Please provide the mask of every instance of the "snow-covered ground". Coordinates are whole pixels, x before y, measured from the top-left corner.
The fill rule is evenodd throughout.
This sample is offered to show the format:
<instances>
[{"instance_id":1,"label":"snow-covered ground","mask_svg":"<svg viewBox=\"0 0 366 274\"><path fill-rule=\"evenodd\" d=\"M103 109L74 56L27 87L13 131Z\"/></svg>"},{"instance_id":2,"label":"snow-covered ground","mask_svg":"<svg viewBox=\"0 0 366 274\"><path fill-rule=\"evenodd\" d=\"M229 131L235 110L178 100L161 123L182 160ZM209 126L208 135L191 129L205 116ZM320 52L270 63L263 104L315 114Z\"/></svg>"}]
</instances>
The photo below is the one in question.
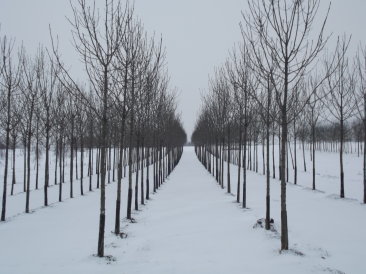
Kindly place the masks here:
<instances>
[{"instance_id":1,"label":"snow-covered ground","mask_svg":"<svg viewBox=\"0 0 366 274\"><path fill-rule=\"evenodd\" d=\"M24 181L24 176L23 159L24 155L22 149L17 149L15 166L16 182L14 186L14 195L11 195L13 165L12 164L12 152L10 152L9 161L9 165L7 185L7 198L6 217L8 220L25 213L26 194L23 187ZM33 211L43 208L44 202L44 188L45 166L45 154L40 154L39 169L38 189L36 189L36 160L33 152L31 156L30 187L30 210ZM57 204L59 200L59 185L55 185L55 156L53 152L50 152L50 163L48 197L49 204ZM70 159L69 155L65 155L65 169L64 174L65 182L62 186L62 200L67 200L70 196ZM81 153L78 152L78 165L76 168L76 158L74 158L74 163L73 196L76 197L80 196L80 180L76 180L76 169L78 169L78 175L80 179L80 161ZM88 169L88 152L84 152L84 174L83 185L84 193L87 193L89 188L89 177L87 177ZM1 178L0 188L1 198L3 193L4 163L5 162L4 155L2 155L1 160L0 178ZM95 148L93 151L94 162L93 167L93 175L92 185L93 189L97 187L97 184L95 172L95 162L97 158L97 151ZM57 171L57 182L59 182L59 164L58 162ZM110 180L112 183L113 175L113 170L110 170ZM117 177L117 173L115 170L115 180ZM107 182L108 180L108 172L107 174ZM113 152L111 156L113 158Z\"/></svg>"},{"instance_id":2,"label":"snow-covered ground","mask_svg":"<svg viewBox=\"0 0 366 274\"><path fill-rule=\"evenodd\" d=\"M340 193L340 166L339 153L333 152L316 151L316 189L325 193L335 198L339 197ZM362 202L363 200L363 155L358 156L356 148L357 148L357 143L353 143L353 153L344 153L343 157L344 165L345 191L345 198L352 199ZM297 184L305 188L310 189L312 188L312 163L309 149L305 151L306 173L304 169L303 153L300 143L297 149L297 165L298 173ZM258 144L258 173L263 175L263 165L262 146ZM278 166L279 160L278 145L275 145L274 149L275 153L275 172L276 178L278 178L279 172ZM294 183L294 172L290 152L289 154L289 183ZM270 148L270 167L271 177L272 179L273 170L272 145ZM291 148L292 157L294 158L294 147L292 143Z\"/></svg>"},{"instance_id":3,"label":"snow-covered ground","mask_svg":"<svg viewBox=\"0 0 366 274\"><path fill-rule=\"evenodd\" d=\"M280 242L278 233L252 228L258 219L264 217L265 209L265 177L251 172L248 173L248 209L243 209L235 201L235 197L220 188L212 177L198 161L192 147L187 147L184 152L181 161L163 186L140 211L133 213L137 223L132 223L122 220L123 231L129 235L125 240L113 235L116 183L107 186L106 254L112 256L110 260L95 257L98 231L99 191L88 192L85 196L54 204L47 208L38 209L33 214L23 214L4 223L0 223L0 273L160 273L354 273L366 273L363 266L366 218L366 207L360 203L360 193L355 190L355 196L351 195L354 184L349 183L346 170L346 195L359 200L348 199L342 200L336 198L337 188L325 187L333 184L330 176L337 171L337 166L332 167L331 161L337 163L337 154L324 155L324 161L318 155L319 163L324 163L324 169L319 168L320 173L324 171L325 176L319 175L319 191L314 192L307 188L312 182L300 181L305 187L288 184L288 211L290 251L284 254L279 254ZM271 191L272 215L279 232L280 216L280 186L278 181L273 181ZM126 180L124 180L122 195L123 199L122 216L126 214ZM236 166L231 166L233 190L236 189ZM349 155L351 164L356 161L357 156Z\"/></svg>"}]
</instances>

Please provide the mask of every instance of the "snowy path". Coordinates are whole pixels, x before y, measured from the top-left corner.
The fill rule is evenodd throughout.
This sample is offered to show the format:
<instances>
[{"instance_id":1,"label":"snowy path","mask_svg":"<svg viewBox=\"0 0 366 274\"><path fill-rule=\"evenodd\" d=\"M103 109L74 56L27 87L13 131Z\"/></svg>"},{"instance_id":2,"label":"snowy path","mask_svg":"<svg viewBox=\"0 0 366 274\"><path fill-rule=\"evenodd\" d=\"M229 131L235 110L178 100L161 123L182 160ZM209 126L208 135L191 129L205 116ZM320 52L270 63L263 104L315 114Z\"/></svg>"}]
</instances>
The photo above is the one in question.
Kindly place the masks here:
<instances>
[{"instance_id":1,"label":"snowy path","mask_svg":"<svg viewBox=\"0 0 366 274\"><path fill-rule=\"evenodd\" d=\"M111 233L114 226L115 184L108 185L107 192L106 249L105 253L116 259L112 262L92 256L96 251L99 196L98 190L83 197L66 201L28 215L23 215L8 222L0 224L0 273L32 273L36 274L51 273L126 273L172 274L185 273L198 274L249 273L364 273L362 266L366 237L363 229L366 225L366 208L353 200L342 200L331 198L326 194L319 192L314 192L292 185L288 185L289 228L291 248L304 253L303 257L291 252L279 254L280 241L277 234L252 227L264 214L264 177L250 172L248 174L248 205L250 209L243 210L235 201L235 197L220 188L212 177L198 161L192 148L185 148L181 161L167 181L141 210L133 214L138 223L130 224L124 220L122 224L123 230L128 233L127 239L119 239ZM279 220L279 185L275 180L272 184L272 216L278 226ZM236 189L236 168L232 166L232 188ZM123 200L122 216L125 216L126 204ZM122 195L126 195L126 184L124 180Z\"/></svg>"},{"instance_id":2,"label":"snowy path","mask_svg":"<svg viewBox=\"0 0 366 274\"><path fill-rule=\"evenodd\" d=\"M232 201L233 197L225 194L218 188L198 161L191 148L185 150L180 163L165 186L158 195L158 199L149 205L149 209L138 216L140 223L133 227L129 233L133 240L133 246L126 246L126 258L122 259L129 269L128 273L142 273L144 269L149 269L149 273L243 273L254 273L252 258L266 254L265 246L256 247L260 241L264 240L263 235L253 232L249 235L242 230L253 225L253 220L244 217L242 210L236 210ZM251 260L245 259L246 254L251 254ZM262 267L258 262L257 269ZM128 249L132 248L133 252Z\"/></svg>"},{"instance_id":3,"label":"snowy path","mask_svg":"<svg viewBox=\"0 0 366 274\"><path fill-rule=\"evenodd\" d=\"M150 204L148 209L137 216L139 223L131 227L127 241L128 245L123 248L125 254L122 258L122 264L129 270L123 273L143 273L147 268L149 273L246 273L295 273L324 272L328 268L317 264L322 262L322 250L316 250L315 256L301 257L292 253L280 255L278 235L261 230L252 229L261 213L262 208L246 210L241 209L239 205L235 203L235 197L220 189L212 177L202 166L197 159L192 148L186 148L181 161L168 182L158 194L158 199Z\"/></svg>"}]
</instances>

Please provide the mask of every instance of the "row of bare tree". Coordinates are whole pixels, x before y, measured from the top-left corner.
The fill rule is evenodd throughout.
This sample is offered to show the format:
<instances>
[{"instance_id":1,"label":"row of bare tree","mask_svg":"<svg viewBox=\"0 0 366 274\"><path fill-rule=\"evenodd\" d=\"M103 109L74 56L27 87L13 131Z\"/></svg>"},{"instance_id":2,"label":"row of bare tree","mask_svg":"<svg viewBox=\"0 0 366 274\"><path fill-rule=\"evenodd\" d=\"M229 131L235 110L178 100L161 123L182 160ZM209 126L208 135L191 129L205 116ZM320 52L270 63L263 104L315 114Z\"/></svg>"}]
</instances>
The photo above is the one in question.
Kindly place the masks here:
<instances>
[{"instance_id":1,"label":"row of bare tree","mask_svg":"<svg viewBox=\"0 0 366 274\"><path fill-rule=\"evenodd\" d=\"M1 48L0 52L1 128L3 135L5 155L4 166L4 178L1 221L5 221L9 166L9 153L13 150L13 174L10 195L16 182L15 165L15 152L17 147L24 146L24 192L26 192L26 212L29 212L30 205L31 182L35 184L35 189L39 189L39 166L40 152L45 151L43 186L44 192L44 205L48 206L48 188L50 184L50 161L54 155L54 184L59 184L59 200L62 201L62 186L65 181L65 154L69 156L69 167L70 199L74 196L73 184L75 179L80 179L80 194L84 193L83 181L87 150L88 162L89 190L92 190L92 175L97 174L97 186L100 190L100 198L98 256L104 256L105 204L106 200L105 189L107 174L109 183L112 172L113 181L117 180L115 223L115 235L122 235L120 230L121 186L123 175L128 177L127 210L127 218L131 220L132 205L134 193L135 209L149 199L150 192L157 190L178 163L182 152L182 147L186 140L186 135L176 111L175 95L170 90L162 41L148 36L140 20L135 16L133 6L118 0L105 1L103 11L83 0L71 2L72 16L69 20L72 30L73 44L84 65L85 77L77 80L62 60L57 41L51 33L52 49L39 48L34 57L26 53L23 46L16 52L14 41L6 36L0 37ZM31 178L31 155L34 150L36 161L36 174ZM153 188L151 191L149 177L153 174Z\"/></svg>"},{"instance_id":2,"label":"row of bare tree","mask_svg":"<svg viewBox=\"0 0 366 274\"><path fill-rule=\"evenodd\" d=\"M224 173L226 160L226 177L227 190L231 193L230 172L230 161L238 165L237 202L241 200L244 208L246 207L246 172L248 167L258 172L258 143L262 142L263 171L266 175L266 229L270 229L270 154L272 158L272 176L276 178L275 157L275 143L279 148L279 178L281 182L281 250L288 250L288 231L286 201L286 184L289 180L289 151L294 170L293 182L297 184L297 159L296 148L300 138L304 149L304 143L309 141L312 152L313 189L315 189L316 149L319 145L320 129L326 127L335 128L333 137L338 144L336 148L339 152L340 182L340 197L344 197L344 181L343 158L347 124L356 123L360 125L356 140L362 139L365 147L366 139L366 50L360 50L352 61L347 53L351 38L344 36L337 39L335 51L324 49L330 37L324 37L324 30L330 8L316 34L314 30L320 4L320 0L294 0L288 1L282 0L266 1L248 0L248 12L243 13L243 20L241 24L242 42L231 51L229 57L223 66L215 70L214 76L209 80L209 92L204 96L202 109L192 136L198 157L208 170L213 174L220 185L224 188ZM366 203L366 154L364 149L364 201ZM292 155L291 147L295 147Z\"/></svg>"}]
</instances>

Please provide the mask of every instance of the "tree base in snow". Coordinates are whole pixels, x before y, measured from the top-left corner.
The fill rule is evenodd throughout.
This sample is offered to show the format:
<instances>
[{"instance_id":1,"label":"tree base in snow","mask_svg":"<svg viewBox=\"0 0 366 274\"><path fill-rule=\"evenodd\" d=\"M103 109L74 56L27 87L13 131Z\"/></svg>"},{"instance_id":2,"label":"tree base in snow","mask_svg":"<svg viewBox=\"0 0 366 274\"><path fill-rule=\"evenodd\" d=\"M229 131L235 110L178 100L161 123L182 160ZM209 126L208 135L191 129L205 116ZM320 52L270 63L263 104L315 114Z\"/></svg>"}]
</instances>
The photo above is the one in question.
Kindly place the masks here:
<instances>
[{"instance_id":1,"label":"tree base in snow","mask_svg":"<svg viewBox=\"0 0 366 274\"><path fill-rule=\"evenodd\" d=\"M304 256L306 255L302 252L294 249L290 249L286 250L280 250L279 253L282 254L289 254L299 256Z\"/></svg>"},{"instance_id":2,"label":"tree base in snow","mask_svg":"<svg viewBox=\"0 0 366 274\"><path fill-rule=\"evenodd\" d=\"M127 233L122 232L117 235L115 235L123 239L127 238L128 234L127 236Z\"/></svg>"},{"instance_id":3,"label":"tree base in snow","mask_svg":"<svg viewBox=\"0 0 366 274\"><path fill-rule=\"evenodd\" d=\"M127 233L121 232L117 234L113 231L111 231L111 233L118 237L123 239L127 238L128 234L127 236Z\"/></svg>"},{"instance_id":4,"label":"tree base in snow","mask_svg":"<svg viewBox=\"0 0 366 274\"><path fill-rule=\"evenodd\" d=\"M110 255L106 255L102 257L99 257L99 256L95 254L96 255L92 255L95 257L105 259L107 262L107 264L110 264L117 261L117 260L114 256Z\"/></svg>"},{"instance_id":5,"label":"tree base in snow","mask_svg":"<svg viewBox=\"0 0 366 274\"><path fill-rule=\"evenodd\" d=\"M256 223L253 227L254 229L261 228L265 228L265 222L266 222L265 218L260 218L262 219L258 219ZM274 224L274 221L271 217L270 222L270 228L269 230L273 232L277 232L277 231Z\"/></svg>"},{"instance_id":6,"label":"tree base in snow","mask_svg":"<svg viewBox=\"0 0 366 274\"><path fill-rule=\"evenodd\" d=\"M131 221L129 222L132 223L137 223L136 219L132 218L127 220Z\"/></svg>"}]
</instances>

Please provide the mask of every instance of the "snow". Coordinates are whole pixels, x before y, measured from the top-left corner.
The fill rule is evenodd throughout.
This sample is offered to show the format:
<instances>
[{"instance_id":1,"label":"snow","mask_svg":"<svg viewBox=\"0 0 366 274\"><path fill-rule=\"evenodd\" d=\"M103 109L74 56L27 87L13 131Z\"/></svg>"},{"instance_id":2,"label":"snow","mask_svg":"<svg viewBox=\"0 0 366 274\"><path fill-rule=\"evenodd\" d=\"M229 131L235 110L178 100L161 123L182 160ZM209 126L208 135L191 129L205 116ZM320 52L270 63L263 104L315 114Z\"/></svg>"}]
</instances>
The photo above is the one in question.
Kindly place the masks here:
<instances>
[{"instance_id":1,"label":"snow","mask_svg":"<svg viewBox=\"0 0 366 274\"><path fill-rule=\"evenodd\" d=\"M16 149L16 162L15 166L16 176L16 183L14 186L14 196L10 195L11 191L12 175L12 150L9 155L9 165L7 187L7 201L6 216L8 220L25 213L25 200L26 194L23 190L23 178L24 174L23 163L23 149ZM39 185L37 190L35 185L36 169L36 161L33 152L31 156L30 189L30 210L33 211L44 207L44 192L43 188L44 184L44 179L45 155L41 153L39 163ZM54 185L54 166L55 156L53 152L50 152L50 163L48 197L49 204L57 204L59 200L59 185ZM70 196L70 174L69 176L70 162L69 155L65 155L65 182L62 186L62 200L67 200ZM83 179L84 192L87 192L89 188L89 177L86 176L88 171L88 152L84 152L84 181ZM74 171L73 191L74 197L80 196L80 180L76 180L75 177L76 172L75 159L74 161ZM0 175L2 179L4 172L3 168L5 160L5 156L1 160L1 166ZM78 174L80 177L80 152L78 152ZM97 159L97 151L94 149L94 167L93 174L95 174L95 159ZM57 182L59 182L59 164L58 162L57 171ZM3 181L1 181L0 186L1 196L3 192ZM96 175L93 187L96 188Z\"/></svg>"},{"instance_id":2,"label":"snow","mask_svg":"<svg viewBox=\"0 0 366 274\"><path fill-rule=\"evenodd\" d=\"M242 209L240 204L235 203L235 197L220 188L214 179L198 161L192 147L186 147L180 163L162 186L140 210L133 213L136 223L122 219L122 230L129 235L125 240L113 235L116 183L112 183L106 188L107 208L105 251L106 255L111 255L110 259L95 257L98 233L99 191L87 192L84 197L78 197L35 210L32 214L21 214L0 225L0 273L138 273L233 273L366 273L363 266L366 218L366 207L362 205L358 173L351 174L352 166L360 172L361 158L350 154L346 156L346 196L353 199L337 199L338 190L337 171L338 155L333 153L318 153L319 169L318 184L320 191L309 190L311 183L304 174L299 174L300 186L288 184L288 212L290 251L280 254L280 242L278 233L253 228L257 220L265 216L265 177L248 171L248 209ZM271 213L278 231L280 231L280 186L278 180L273 180L271 188ZM126 214L127 182L124 178L122 194L122 217ZM232 189L236 189L237 168L231 165ZM43 200L42 196L31 193L31 201ZM24 211L24 196L20 206ZM75 194L79 190L75 182ZM69 194L65 188L65 198ZM299 171L302 166L299 159Z\"/></svg>"},{"instance_id":3,"label":"snow","mask_svg":"<svg viewBox=\"0 0 366 274\"><path fill-rule=\"evenodd\" d=\"M316 151L316 190L326 193L331 198L335 198L339 197L340 191L340 167L339 152L334 152ZM343 153L345 186L345 198L355 200L362 202L363 200L363 157L362 152L358 157L357 150L357 143L353 143L349 142L347 147L350 152L350 146L353 147L353 153ZM304 171L303 156L303 152L300 144L298 142L297 153L298 185L311 191L312 191L312 164L310 155L310 151L305 149L305 156L307 171ZM258 172L263 175L262 146L258 144ZM278 144L275 144L274 150L275 156L276 178L278 178L279 172L278 168L279 164L279 159ZM290 154L289 155L289 182L294 183L294 172ZM271 179L273 173L272 166L273 162L272 155L272 146L270 146L270 167ZM292 155L294 158L294 147L291 143L291 149ZM237 179L233 175L232 178Z\"/></svg>"}]
</instances>

